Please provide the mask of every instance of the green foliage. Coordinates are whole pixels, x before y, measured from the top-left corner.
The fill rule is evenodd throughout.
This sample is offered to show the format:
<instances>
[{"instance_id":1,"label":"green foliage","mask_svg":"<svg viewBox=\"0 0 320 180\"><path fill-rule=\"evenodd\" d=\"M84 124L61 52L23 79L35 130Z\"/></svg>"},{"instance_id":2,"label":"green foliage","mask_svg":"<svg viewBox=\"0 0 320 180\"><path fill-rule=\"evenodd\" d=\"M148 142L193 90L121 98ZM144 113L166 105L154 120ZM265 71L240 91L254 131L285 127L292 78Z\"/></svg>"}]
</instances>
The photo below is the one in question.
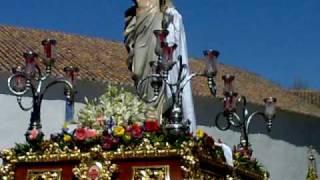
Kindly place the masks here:
<instances>
[{"instance_id":1,"label":"green foliage","mask_svg":"<svg viewBox=\"0 0 320 180\"><path fill-rule=\"evenodd\" d=\"M28 144L26 144L16 143L14 148L13 148L16 154L19 155L25 155L31 148L32 147Z\"/></svg>"}]
</instances>

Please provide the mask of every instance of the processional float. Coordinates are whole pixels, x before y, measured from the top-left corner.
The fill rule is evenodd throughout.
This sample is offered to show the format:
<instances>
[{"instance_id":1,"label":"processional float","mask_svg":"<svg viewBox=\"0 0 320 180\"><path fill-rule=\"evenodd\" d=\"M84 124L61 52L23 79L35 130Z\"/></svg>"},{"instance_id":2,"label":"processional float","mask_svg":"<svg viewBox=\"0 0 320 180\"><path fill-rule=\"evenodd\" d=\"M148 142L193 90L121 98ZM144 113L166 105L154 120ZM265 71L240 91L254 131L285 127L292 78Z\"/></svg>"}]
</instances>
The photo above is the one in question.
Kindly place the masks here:
<instances>
[{"instance_id":1,"label":"processional float","mask_svg":"<svg viewBox=\"0 0 320 180\"><path fill-rule=\"evenodd\" d=\"M44 135L41 130L41 120L40 115L41 105L44 95L50 87L56 84L65 84L66 110L72 112L75 92L75 77L79 69L74 67L66 67L67 78L54 80L48 83L44 82L49 79L55 59L55 51L56 41L49 39L42 41L44 52L42 56L30 51L24 54L26 66L13 69L13 74L8 80L8 87L15 96L21 109L26 111L32 109L29 127L26 133L26 144L18 144L12 149L2 150L1 155L3 162L0 171L1 179L142 179L159 179L163 180L174 179L268 179L268 172L252 156L252 151L248 140L249 126L254 116L261 115L266 121L268 130L270 130L275 113L275 105L276 99L270 97L265 99L265 112L255 112L250 115L246 106L246 99L243 95L239 98L233 87L234 76L228 75L223 76L224 84L223 94L224 110L216 116L215 123L219 129L226 130L233 126L241 130L240 144L232 151L233 163L227 163L224 150L221 146L221 142L216 141L201 130L196 131L195 136L189 132L189 121L182 116L182 95L185 85L195 77L200 76L206 77L210 91L214 97L217 91L215 80L217 73L217 59L220 53L215 50L204 50L206 68L203 72L193 73L187 76L184 72L187 67L183 65L181 57L176 60L171 57L177 45L168 44L165 39L168 34L166 30L154 31L157 41L155 52L159 58L150 63L152 71L150 75L140 81L137 85L137 96L114 87L110 87L104 97L98 102L89 103L82 113L83 119L75 130L70 130L66 125L61 132L52 134L50 139L44 141ZM169 88L172 96L172 106L169 116L165 117L162 124L158 124L157 120L148 117L148 110L142 101L149 103L156 101L162 88ZM152 98L145 98L141 92L141 84L149 81L154 93ZM171 69L178 64L179 72L177 81L173 83L168 80L168 75ZM29 92L32 96L32 106L26 108L22 102L22 96ZM241 101L243 106L242 117L237 114L236 107ZM40 56L46 72L41 72L40 61L35 59ZM110 116L109 109L125 109L121 112L113 111ZM138 117L142 114L146 118L141 121ZM71 119L69 113L65 119Z\"/></svg>"}]
</instances>

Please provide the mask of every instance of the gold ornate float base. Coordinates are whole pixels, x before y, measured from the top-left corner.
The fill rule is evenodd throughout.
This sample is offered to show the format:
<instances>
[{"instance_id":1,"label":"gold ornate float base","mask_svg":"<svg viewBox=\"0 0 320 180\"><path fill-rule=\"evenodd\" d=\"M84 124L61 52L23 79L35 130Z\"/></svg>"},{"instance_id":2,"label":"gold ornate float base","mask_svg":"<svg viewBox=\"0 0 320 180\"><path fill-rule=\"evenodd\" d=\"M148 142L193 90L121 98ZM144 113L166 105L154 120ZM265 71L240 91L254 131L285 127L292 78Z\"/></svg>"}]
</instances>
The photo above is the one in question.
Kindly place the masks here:
<instances>
[{"instance_id":1,"label":"gold ornate float base","mask_svg":"<svg viewBox=\"0 0 320 180\"><path fill-rule=\"evenodd\" d=\"M53 148L41 154L32 152L28 152L26 155L20 156L16 155L13 150L6 150L2 152L2 156L4 163L0 170L1 179L23 180L28 179L36 180L47 179L52 180L93 179L91 180L104 179L135 180L148 180L203 179L213 180L216 179L229 179L229 177L236 175L239 179L252 180L265 179L261 175L239 168L233 168L227 165L223 162L214 160L199 152L195 153L186 149L172 149L159 150L153 149L145 150L108 152L104 151L99 147L92 148L89 152L82 153L78 150L61 150Z\"/></svg>"}]
</instances>

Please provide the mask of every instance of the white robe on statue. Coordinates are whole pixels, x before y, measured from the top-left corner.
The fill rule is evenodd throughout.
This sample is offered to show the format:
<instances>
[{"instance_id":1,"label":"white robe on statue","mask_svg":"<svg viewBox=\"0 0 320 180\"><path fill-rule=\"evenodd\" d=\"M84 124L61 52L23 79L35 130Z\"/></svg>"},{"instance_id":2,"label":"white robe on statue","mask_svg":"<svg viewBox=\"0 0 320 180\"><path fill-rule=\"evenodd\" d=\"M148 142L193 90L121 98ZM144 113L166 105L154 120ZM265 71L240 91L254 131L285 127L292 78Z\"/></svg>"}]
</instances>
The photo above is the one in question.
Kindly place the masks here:
<instances>
[{"instance_id":1,"label":"white robe on statue","mask_svg":"<svg viewBox=\"0 0 320 180\"><path fill-rule=\"evenodd\" d=\"M186 38L182 17L178 11L175 8L171 7L166 10L166 13L170 15L172 17L167 29L169 31L169 35L167 37L167 41L169 44L173 44L173 43L177 44L177 48L174 53L173 58L173 60L177 61L179 55L181 55L183 64L187 65L188 69L184 72L188 77L189 73L189 69L188 56L187 49ZM194 109L193 99L192 95L191 82L188 82L183 91L182 103L183 107L183 119L185 120L189 119L191 123L190 128L190 132L191 132L195 133L196 129L196 121ZM176 81L178 77L179 68L178 63L177 63L170 72L169 75L169 81L172 82L176 82Z\"/></svg>"}]
</instances>

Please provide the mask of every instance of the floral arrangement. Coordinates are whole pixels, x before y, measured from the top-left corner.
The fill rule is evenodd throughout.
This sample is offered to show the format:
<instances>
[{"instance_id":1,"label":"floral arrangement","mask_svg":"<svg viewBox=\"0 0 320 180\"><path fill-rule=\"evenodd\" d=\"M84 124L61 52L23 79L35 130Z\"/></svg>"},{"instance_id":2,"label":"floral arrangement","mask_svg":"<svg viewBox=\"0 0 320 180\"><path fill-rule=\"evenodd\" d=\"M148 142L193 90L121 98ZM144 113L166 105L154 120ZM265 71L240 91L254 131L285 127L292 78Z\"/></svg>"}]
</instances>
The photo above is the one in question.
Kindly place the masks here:
<instances>
[{"instance_id":1,"label":"floral arrangement","mask_svg":"<svg viewBox=\"0 0 320 180\"><path fill-rule=\"evenodd\" d=\"M129 124L121 125L114 123L112 119L105 122L108 124L104 129L100 135L96 129L83 126L80 126L72 131L71 131L66 127L63 128L61 133L51 135L51 140L59 144L61 148L67 147L72 148L76 146L82 151L86 151L91 148L97 145L101 146L103 150L111 151L116 150L125 146L127 150L132 150L136 146L140 144L143 140L147 139L150 143L153 146L161 149L170 144L170 146L178 148L183 142L192 139L192 135L183 136L179 137L174 137L169 135L165 135L161 127L156 119L148 119L143 123L137 122Z\"/></svg>"},{"instance_id":2,"label":"floral arrangement","mask_svg":"<svg viewBox=\"0 0 320 180\"><path fill-rule=\"evenodd\" d=\"M207 152L208 154L209 155L215 159L216 159L220 160L225 161L225 158L222 150L221 147L219 147L215 146L215 142L213 138L212 137L207 135L202 129L198 129L196 132L196 138L198 143L198 147L202 147L200 149L200 151ZM212 151L212 149L214 149L217 151ZM219 139L218 141L220 141Z\"/></svg>"},{"instance_id":3,"label":"floral arrangement","mask_svg":"<svg viewBox=\"0 0 320 180\"><path fill-rule=\"evenodd\" d=\"M268 174L267 170L264 168L262 164L257 161L257 160L253 155L253 151L250 147L248 148L243 147L241 146L237 146L239 147L234 146L233 151L234 166L240 167L245 169L249 169L253 171L257 172L260 174Z\"/></svg>"},{"instance_id":4,"label":"floral arrangement","mask_svg":"<svg viewBox=\"0 0 320 180\"><path fill-rule=\"evenodd\" d=\"M142 123L151 117L155 118L156 114L155 110L152 106L148 105L142 101L136 96L131 93L126 91L122 88L118 88L114 86L108 86L105 94L104 94L99 98L93 101L89 101L85 98L86 105L79 113L79 122L82 126L86 127L90 127L97 130L100 135L104 129L103 124L108 126L107 121L114 123L117 125L135 123Z\"/></svg>"}]
</instances>

